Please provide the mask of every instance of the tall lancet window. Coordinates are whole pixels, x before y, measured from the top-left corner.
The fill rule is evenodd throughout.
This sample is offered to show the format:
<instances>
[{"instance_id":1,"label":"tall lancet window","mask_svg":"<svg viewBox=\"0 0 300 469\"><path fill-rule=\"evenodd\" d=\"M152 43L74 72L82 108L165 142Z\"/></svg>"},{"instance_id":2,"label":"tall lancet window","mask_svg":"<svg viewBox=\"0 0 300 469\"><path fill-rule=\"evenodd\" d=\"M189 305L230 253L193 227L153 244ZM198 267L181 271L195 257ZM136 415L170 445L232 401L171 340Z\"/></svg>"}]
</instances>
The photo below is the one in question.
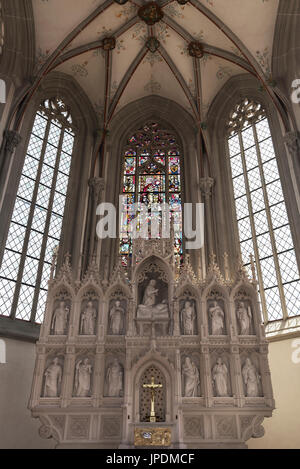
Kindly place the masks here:
<instances>
[{"instance_id":1,"label":"tall lancet window","mask_svg":"<svg viewBox=\"0 0 300 469\"><path fill-rule=\"evenodd\" d=\"M180 262L182 254L182 205L181 192L182 188L181 169L181 151L175 137L168 131L162 130L157 123L149 123L142 128L129 138L124 152L123 171L123 208L121 218L120 241L120 249L123 265L127 267L132 251L132 223L136 217L130 211L133 204L143 204L147 209L147 217L149 226L147 237L152 238L151 227L156 222L160 232L154 237L158 238L162 236L162 216L163 204L170 204L171 231L174 226L174 250L177 261ZM140 220L136 220L138 230Z\"/></svg>"},{"instance_id":2,"label":"tall lancet window","mask_svg":"<svg viewBox=\"0 0 300 469\"><path fill-rule=\"evenodd\" d=\"M47 287L50 274L53 252L58 246L60 241L72 156L75 135L70 111L61 99L48 99L41 104L36 115L26 155L11 221L0 271L0 315L38 323L42 323L47 293Z\"/></svg>"},{"instance_id":3,"label":"tall lancet window","mask_svg":"<svg viewBox=\"0 0 300 469\"><path fill-rule=\"evenodd\" d=\"M300 287L299 272L278 167L267 116L261 104L247 99L235 107L231 115L228 123L229 137L228 141L236 210L242 255L245 266L249 263L250 254L254 254L258 279L261 302L265 322L283 319L298 315L300 310Z\"/></svg>"}]
</instances>

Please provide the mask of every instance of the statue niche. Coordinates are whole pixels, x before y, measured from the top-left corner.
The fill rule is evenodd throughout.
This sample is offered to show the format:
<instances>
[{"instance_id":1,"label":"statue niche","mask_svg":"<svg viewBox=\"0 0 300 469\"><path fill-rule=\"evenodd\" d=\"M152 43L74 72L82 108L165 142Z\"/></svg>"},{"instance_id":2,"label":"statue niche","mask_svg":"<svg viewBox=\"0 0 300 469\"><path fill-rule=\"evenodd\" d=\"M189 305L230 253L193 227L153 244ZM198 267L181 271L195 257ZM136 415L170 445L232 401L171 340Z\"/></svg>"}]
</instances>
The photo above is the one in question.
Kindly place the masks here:
<instances>
[{"instance_id":1,"label":"statue niche","mask_svg":"<svg viewBox=\"0 0 300 469\"><path fill-rule=\"evenodd\" d=\"M182 335L197 335L197 321L196 304L195 300L186 298L188 299L182 299L179 304L180 304L180 313L181 331Z\"/></svg>"},{"instance_id":2,"label":"statue niche","mask_svg":"<svg viewBox=\"0 0 300 469\"><path fill-rule=\"evenodd\" d=\"M47 359L46 365L44 373L43 382L42 397L47 398L56 398L60 397L61 393L62 380L63 376L64 358L65 357L57 356Z\"/></svg>"},{"instance_id":3,"label":"statue niche","mask_svg":"<svg viewBox=\"0 0 300 469\"><path fill-rule=\"evenodd\" d=\"M192 358L188 356L183 357L182 372L182 385L183 397L191 397L193 398L201 396L200 383L200 375L199 370L196 364L199 361L195 359L197 358Z\"/></svg>"},{"instance_id":4,"label":"statue niche","mask_svg":"<svg viewBox=\"0 0 300 469\"><path fill-rule=\"evenodd\" d=\"M114 358L107 367L105 383L105 397L119 398L124 396L124 369L118 358Z\"/></svg>"},{"instance_id":5,"label":"statue niche","mask_svg":"<svg viewBox=\"0 0 300 469\"><path fill-rule=\"evenodd\" d=\"M244 390L245 397L252 398L263 397L262 387L261 376L259 372L259 360L255 353L248 355L245 354L241 359L242 378L243 382Z\"/></svg>"},{"instance_id":6,"label":"statue niche","mask_svg":"<svg viewBox=\"0 0 300 469\"><path fill-rule=\"evenodd\" d=\"M246 298L242 298L236 301L235 304L236 317L238 329L238 334L242 336L253 335L255 334L255 330L253 322L253 314L251 306L251 301Z\"/></svg>"},{"instance_id":7,"label":"statue niche","mask_svg":"<svg viewBox=\"0 0 300 469\"><path fill-rule=\"evenodd\" d=\"M127 303L126 299L117 298L110 301L109 313L108 318L108 334L113 335L124 335L126 327L125 324L125 316L127 308Z\"/></svg>"},{"instance_id":8,"label":"statue niche","mask_svg":"<svg viewBox=\"0 0 300 469\"><path fill-rule=\"evenodd\" d=\"M139 304L137 312L137 319L164 319L169 318L168 295L166 285L154 278L150 278L152 279L146 281L146 285L142 289L144 292L142 296L142 302Z\"/></svg>"},{"instance_id":9,"label":"statue niche","mask_svg":"<svg viewBox=\"0 0 300 469\"><path fill-rule=\"evenodd\" d=\"M82 398L91 397L92 389L93 362L89 357L85 356L78 358L76 362L75 369L75 375L73 396L78 398L80 397Z\"/></svg>"},{"instance_id":10,"label":"statue niche","mask_svg":"<svg viewBox=\"0 0 300 469\"><path fill-rule=\"evenodd\" d=\"M162 336L167 335L170 318L170 313L168 301L168 284L162 276L160 272L151 272L139 283L138 290L138 305L136 319L139 326L139 335L160 335Z\"/></svg>"},{"instance_id":11,"label":"statue niche","mask_svg":"<svg viewBox=\"0 0 300 469\"><path fill-rule=\"evenodd\" d=\"M162 372L155 366L151 366L146 369L142 376L140 380L139 390L140 396L139 394L140 422L150 422L151 394L149 390L143 386L151 381L153 377L155 382L156 383L163 386L156 389L155 396L155 408L156 422L166 422L166 386L165 379Z\"/></svg>"},{"instance_id":12,"label":"statue niche","mask_svg":"<svg viewBox=\"0 0 300 469\"><path fill-rule=\"evenodd\" d=\"M98 314L99 304L98 299L89 298L82 301L82 305L81 312L82 310L80 321L80 335L85 335L87 336L96 334L96 326Z\"/></svg>"},{"instance_id":13,"label":"statue niche","mask_svg":"<svg viewBox=\"0 0 300 469\"><path fill-rule=\"evenodd\" d=\"M53 314L51 324L51 331L52 335L67 335L68 329L68 323L70 318L71 302L69 299L60 298L62 299L57 299L54 303L53 310Z\"/></svg>"},{"instance_id":14,"label":"statue niche","mask_svg":"<svg viewBox=\"0 0 300 469\"><path fill-rule=\"evenodd\" d=\"M215 397L232 397L231 385L230 368L229 361L226 355L221 356L216 356L212 368L212 379L213 393Z\"/></svg>"},{"instance_id":15,"label":"statue niche","mask_svg":"<svg viewBox=\"0 0 300 469\"><path fill-rule=\"evenodd\" d=\"M224 300L221 295L217 292L211 292L207 300L208 323L209 327L209 335L216 336L222 336L227 334L226 322L225 307Z\"/></svg>"}]
</instances>

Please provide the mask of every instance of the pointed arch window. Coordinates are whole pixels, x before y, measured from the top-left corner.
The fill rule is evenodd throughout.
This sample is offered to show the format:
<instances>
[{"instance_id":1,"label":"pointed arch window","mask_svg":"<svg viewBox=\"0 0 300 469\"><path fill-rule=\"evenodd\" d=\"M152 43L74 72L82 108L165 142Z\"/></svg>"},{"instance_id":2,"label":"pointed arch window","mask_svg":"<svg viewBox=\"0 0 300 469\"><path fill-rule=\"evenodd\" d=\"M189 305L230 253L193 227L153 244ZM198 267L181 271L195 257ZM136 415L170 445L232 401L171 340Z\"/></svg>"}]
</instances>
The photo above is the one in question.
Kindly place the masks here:
<instances>
[{"instance_id":1,"label":"pointed arch window","mask_svg":"<svg viewBox=\"0 0 300 469\"><path fill-rule=\"evenodd\" d=\"M58 246L60 242L72 157L75 135L75 131L70 110L60 98L46 99L40 106L36 115L25 159L9 230L0 270L0 315L9 316L16 319L38 323L42 322L46 302L48 281L50 276L51 264L53 253Z\"/></svg>"},{"instance_id":2,"label":"pointed arch window","mask_svg":"<svg viewBox=\"0 0 300 469\"><path fill-rule=\"evenodd\" d=\"M266 111L261 104L245 98L231 113L228 123L228 144L238 227L242 257L245 265L249 265L249 256L254 252L262 308L265 322L280 320L299 315L300 307L300 280L297 262L277 161Z\"/></svg>"},{"instance_id":3,"label":"pointed arch window","mask_svg":"<svg viewBox=\"0 0 300 469\"><path fill-rule=\"evenodd\" d=\"M170 207L170 215L174 229L174 251L177 262L181 262L182 252L182 164L180 147L173 134L160 128L159 124L151 122L145 125L129 138L124 152L123 169L123 206L120 226L120 253L123 265L127 267L132 253L132 233L130 225L132 221L132 216L129 209L132 204L144 204L147 208L149 216L148 223L155 218L160 226L159 238L161 234L162 214L162 204L167 203ZM149 239L151 236L151 231L149 227Z\"/></svg>"}]
</instances>

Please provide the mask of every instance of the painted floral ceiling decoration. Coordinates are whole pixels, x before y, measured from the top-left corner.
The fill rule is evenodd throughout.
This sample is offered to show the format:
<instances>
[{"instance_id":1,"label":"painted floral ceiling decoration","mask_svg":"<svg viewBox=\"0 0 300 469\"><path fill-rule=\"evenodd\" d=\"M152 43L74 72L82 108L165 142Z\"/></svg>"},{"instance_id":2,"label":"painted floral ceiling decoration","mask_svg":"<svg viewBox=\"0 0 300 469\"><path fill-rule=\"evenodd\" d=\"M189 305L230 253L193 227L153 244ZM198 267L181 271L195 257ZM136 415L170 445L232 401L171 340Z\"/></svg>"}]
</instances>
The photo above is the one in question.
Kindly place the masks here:
<instances>
[{"instance_id":1,"label":"painted floral ceiling decoration","mask_svg":"<svg viewBox=\"0 0 300 469\"><path fill-rule=\"evenodd\" d=\"M37 54L35 72L36 80L46 71L55 70L74 76L90 99L101 121L107 126L117 111L129 103L145 96L155 94L174 100L192 114L199 123L204 122L208 110L217 93L230 77L243 73L252 73L267 87L271 82L271 62L274 32L279 0L161 0L155 1L131 0L33 0L36 34L36 46Z\"/></svg>"}]
</instances>

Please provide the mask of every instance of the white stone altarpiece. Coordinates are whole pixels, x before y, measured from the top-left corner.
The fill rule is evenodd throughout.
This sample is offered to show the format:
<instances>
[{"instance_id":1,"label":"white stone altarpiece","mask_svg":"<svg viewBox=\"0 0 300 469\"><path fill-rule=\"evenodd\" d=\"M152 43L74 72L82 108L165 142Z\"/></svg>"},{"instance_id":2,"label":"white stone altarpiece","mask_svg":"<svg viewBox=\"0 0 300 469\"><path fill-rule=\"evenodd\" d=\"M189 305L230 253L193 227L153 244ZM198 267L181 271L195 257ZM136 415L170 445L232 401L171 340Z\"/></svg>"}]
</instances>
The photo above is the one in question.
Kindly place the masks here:
<instances>
[{"instance_id":1,"label":"white stone altarpiece","mask_svg":"<svg viewBox=\"0 0 300 469\"><path fill-rule=\"evenodd\" d=\"M223 276L212 255L205 279L195 277L188 255L179 272L175 265L171 240L136 240L134 244L131 271L129 277L118 264L109 280L103 281L94 259L82 281L76 281L68 257L56 278L50 280L46 314L37 346L37 356L29 407L33 416L41 420L40 437L54 438L60 448L131 448L145 446L180 448L246 448L246 441L253 437L262 437L264 433L262 425L264 418L272 415L274 404L268 358L268 346L261 321L256 282L249 279L242 266L237 267L234 278L230 279L227 271ZM155 396L155 417L150 424L151 398ZM157 384L155 392L148 389L151 383Z\"/></svg>"}]
</instances>

